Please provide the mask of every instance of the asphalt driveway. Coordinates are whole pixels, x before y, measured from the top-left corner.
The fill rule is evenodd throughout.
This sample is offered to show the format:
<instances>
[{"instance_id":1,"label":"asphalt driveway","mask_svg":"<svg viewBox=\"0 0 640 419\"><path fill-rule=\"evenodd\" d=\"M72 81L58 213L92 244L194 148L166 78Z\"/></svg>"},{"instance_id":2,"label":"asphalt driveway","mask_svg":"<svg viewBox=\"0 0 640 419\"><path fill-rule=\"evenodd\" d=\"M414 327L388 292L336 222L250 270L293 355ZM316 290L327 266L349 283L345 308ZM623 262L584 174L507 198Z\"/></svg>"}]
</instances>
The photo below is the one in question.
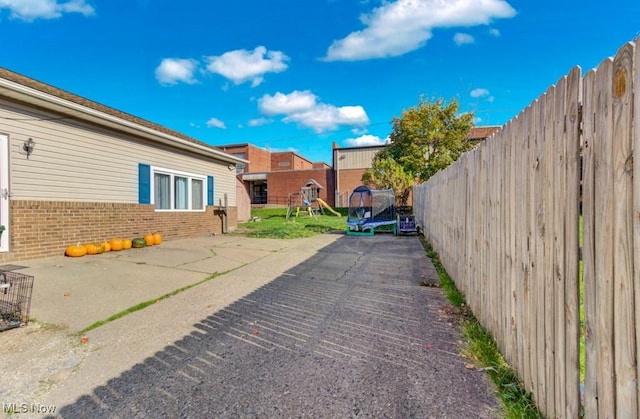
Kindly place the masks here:
<instances>
[{"instance_id":1,"label":"asphalt driveway","mask_svg":"<svg viewBox=\"0 0 640 419\"><path fill-rule=\"evenodd\" d=\"M419 286L421 282L435 280L435 271L417 237L398 237L382 234L371 237L341 236L331 240L308 258L282 273L278 277L233 303L202 317L180 338L166 342L163 348L98 386L87 388L83 395L56 411L63 417L180 417L189 418L212 417L230 418L245 417L373 417L460 418L497 416L497 403L491 384L483 372L465 368L466 361L460 356L461 333L447 315L448 305L440 288ZM165 338L153 333L162 317L135 319L135 312L127 324L150 341ZM185 298L169 298L157 309L175 316L177 325L164 319L167 328L179 328L180 310L190 310ZM205 295L208 282L189 291ZM248 269L235 271L236 275L261 275ZM114 323L110 337L117 340L117 327ZM225 286L223 276L216 280L217 287Z\"/></svg>"}]
</instances>

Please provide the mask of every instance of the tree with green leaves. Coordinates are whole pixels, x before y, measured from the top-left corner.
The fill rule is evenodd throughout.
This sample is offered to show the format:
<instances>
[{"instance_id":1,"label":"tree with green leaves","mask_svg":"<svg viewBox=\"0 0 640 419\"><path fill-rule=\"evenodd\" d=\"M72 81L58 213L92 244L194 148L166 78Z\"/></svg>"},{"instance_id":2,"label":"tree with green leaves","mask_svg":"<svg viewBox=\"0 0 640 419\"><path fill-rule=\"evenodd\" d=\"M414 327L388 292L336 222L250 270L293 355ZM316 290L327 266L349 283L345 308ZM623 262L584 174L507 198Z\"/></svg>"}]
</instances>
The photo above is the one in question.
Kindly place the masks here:
<instances>
[{"instance_id":1,"label":"tree with green leaves","mask_svg":"<svg viewBox=\"0 0 640 419\"><path fill-rule=\"evenodd\" d=\"M402 117L393 117L393 130L390 136L391 144L376 154L373 161L372 168L366 171L362 178L363 182L379 188L393 188L400 205L405 205L410 189L415 182L423 182L458 159L462 153L471 149L472 145L468 140L468 135L473 125L473 113L460 114L458 101L453 99L447 104L441 98L431 102L421 97L418 104L402 112Z\"/></svg>"},{"instance_id":2,"label":"tree with green leaves","mask_svg":"<svg viewBox=\"0 0 640 419\"><path fill-rule=\"evenodd\" d=\"M468 135L473 125L473 113L459 114L459 104L454 98L447 104L441 98L431 102L421 97L419 104L402 112L402 118L393 117L393 130L390 135L391 145L383 152L399 162L407 172L412 174L420 181L425 181L437 172L445 168L458 159L461 154L471 149L472 145L468 140Z\"/></svg>"},{"instance_id":3,"label":"tree with green leaves","mask_svg":"<svg viewBox=\"0 0 640 419\"><path fill-rule=\"evenodd\" d=\"M381 155L379 152L373 159L372 168L367 170L363 175L362 180L364 184L380 189L392 188L398 204L402 206L406 205L410 191L415 182L415 178L411 174L407 173L401 165L397 161L390 157Z\"/></svg>"}]
</instances>

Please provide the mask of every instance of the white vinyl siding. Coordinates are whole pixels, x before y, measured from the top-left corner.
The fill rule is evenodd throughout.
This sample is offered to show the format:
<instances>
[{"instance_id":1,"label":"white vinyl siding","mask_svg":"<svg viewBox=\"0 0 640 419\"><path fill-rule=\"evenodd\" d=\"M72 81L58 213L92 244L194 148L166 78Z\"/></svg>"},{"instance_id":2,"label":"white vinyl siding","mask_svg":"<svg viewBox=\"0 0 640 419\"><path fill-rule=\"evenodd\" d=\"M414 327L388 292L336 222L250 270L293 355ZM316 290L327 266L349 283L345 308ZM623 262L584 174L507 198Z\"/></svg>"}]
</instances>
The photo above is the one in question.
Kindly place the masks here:
<instances>
[{"instance_id":1,"label":"white vinyl siding","mask_svg":"<svg viewBox=\"0 0 640 419\"><path fill-rule=\"evenodd\" d=\"M8 135L10 140L11 190L13 200L71 201L130 203L138 203L138 163L167 168L177 172L195 173L214 177L214 204L218 204L227 193L230 206L235 206L235 170L229 170L228 163L178 150L146 140L55 114L23 107L0 99L0 132ZM37 145L28 160L22 149L22 144L31 137Z\"/></svg>"}]
</instances>

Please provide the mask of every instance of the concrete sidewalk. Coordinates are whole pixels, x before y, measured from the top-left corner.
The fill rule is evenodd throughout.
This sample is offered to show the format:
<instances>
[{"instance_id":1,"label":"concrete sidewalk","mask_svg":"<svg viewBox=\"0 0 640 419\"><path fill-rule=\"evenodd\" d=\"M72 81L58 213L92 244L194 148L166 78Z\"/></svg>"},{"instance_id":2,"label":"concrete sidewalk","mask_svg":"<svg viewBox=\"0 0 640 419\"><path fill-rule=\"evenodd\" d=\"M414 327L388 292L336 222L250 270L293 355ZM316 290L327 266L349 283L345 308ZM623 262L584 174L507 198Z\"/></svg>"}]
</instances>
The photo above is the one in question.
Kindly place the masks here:
<instances>
[{"instance_id":1,"label":"concrete sidewalk","mask_svg":"<svg viewBox=\"0 0 640 419\"><path fill-rule=\"evenodd\" d=\"M290 267L314 254L318 247L322 247L338 237L326 234L322 239L283 240L261 239L252 239L240 236L221 236L165 241L161 245L86 256L80 258L56 257L29 261L20 264L28 267L17 272L35 276L31 310L31 317L41 322L62 326L77 331L142 302L148 301L200 281L212 275L219 275L243 268L243 272L253 271L257 265L260 276L274 278Z\"/></svg>"},{"instance_id":2,"label":"concrete sidewalk","mask_svg":"<svg viewBox=\"0 0 640 419\"><path fill-rule=\"evenodd\" d=\"M253 239L240 236L219 236L167 241L158 246L73 258L63 256L18 262L18 272L35 277L30 314L37 324L0 333L0 370L0 404L23 406L50 404L60 407L132 367L165 346L191 332L198 321L223 308L276 278L284 272L312 256L320 249L338 239L340 235L326 234L306 239L285 240ZM88 344L80 344L80 337L72 335L98 321L104 320L137 304L155 299L186 286L202 281L215 274L220 276L86 333ZM36 414L21 415L17 417L42 417Z\"/></svg>"}]
</instances>

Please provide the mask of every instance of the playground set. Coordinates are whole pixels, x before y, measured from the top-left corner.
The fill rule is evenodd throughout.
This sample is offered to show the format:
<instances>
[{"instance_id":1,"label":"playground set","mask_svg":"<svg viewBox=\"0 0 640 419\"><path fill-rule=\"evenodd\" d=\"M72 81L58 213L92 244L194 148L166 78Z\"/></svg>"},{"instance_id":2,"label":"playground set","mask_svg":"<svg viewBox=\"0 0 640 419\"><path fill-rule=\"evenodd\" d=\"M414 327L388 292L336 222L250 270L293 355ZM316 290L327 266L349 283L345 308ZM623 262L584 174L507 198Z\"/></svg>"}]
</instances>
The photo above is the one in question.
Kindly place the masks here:
<instances>
[{"instance_id":1,"label":"playground set","mask_svg":"<svg viewBox=\"0 0 640 419\"><path fill-rule=\"evenodd\" d=\"M395 195L392 189L375 190L363 185L356 188L352 193L349 199L349 205L346 229L347 235L373 236L376 231L391 231L394 235L406 233L419 233L419 228L416 224L414 216L403 211L397 211L395 204Z\"/></svg>"},{"instance_id":2,"label":"playground set","mask_svg":"<svg viewBox=\"0 0 640 419\"><path fill-rule=\"evenodd\" d=\"M288 220L294 213L296 217L302 216L317 217L318 213L323 214L325 210L341 218L341 214L336 211L323 200L319 197L320 191L323 187L319 183L312 179L311 179L297 192L288 194L288 208L286 217Z\"/></svg>"},{"instance_id":3,"label":"playground set","mask_svg":"<svg viewBox=\"0 0 640 419\"><path fill-rule=\"evenodd\" d=\"M392 189L376 190L362 184L354 190L350 196L346 228L346 235L373 236L376 231L380 232L384 231L391 232L395 235L411 233L419 233L420 228L416 223L415 218L405 207L395 208L395 195ZM288 206L286 218L304 216L315 217L328 211L337 216L342 216L319 197L322 186L311 178L299 191L288 194Z\"/></svg>"}]
</instances>

